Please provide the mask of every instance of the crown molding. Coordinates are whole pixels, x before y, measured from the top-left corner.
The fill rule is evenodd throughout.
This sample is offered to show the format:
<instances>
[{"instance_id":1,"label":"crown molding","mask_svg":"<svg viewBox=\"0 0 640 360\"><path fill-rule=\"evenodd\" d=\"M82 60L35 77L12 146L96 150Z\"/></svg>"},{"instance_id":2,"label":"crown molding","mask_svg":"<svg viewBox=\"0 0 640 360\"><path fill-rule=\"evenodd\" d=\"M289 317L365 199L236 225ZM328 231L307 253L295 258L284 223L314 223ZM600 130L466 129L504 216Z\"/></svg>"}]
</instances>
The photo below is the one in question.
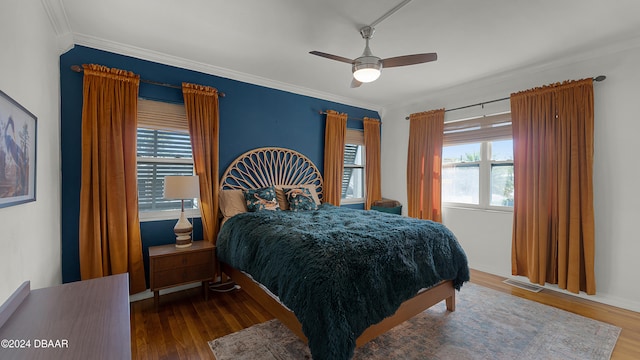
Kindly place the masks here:
<instances>
[{"instance_id":1,"label":"crown molding","mask_svg":"<svg viewBox=\"0 0 640 360\"><path fill-rule=\"evenodd\" d=\"M57 47L60 55L73 48L73 37L68 19L61 0L40 0L49 19L54 31L57 36Z\"/></svg>"},{"instance_id":2,"label":"crown molding","mask_svg":"<svg viewBox=\"0 0 640 360\"><path fill-rule=\"evenodd\" d=\"M80 34L74 34L73 37L74 44L90 47L100 50L112 52L145 60L190 70L252 84L325 100L381 112L383 109L378 105L364 102L349 98L337 96L332 94L269 79L203 63L138 47Z\"/></svg>"},{"instance_id":3,"label":"crown molding","mask_svg":"<svg viewBox=\"0 0 640 360\"><path fill-rule=\"evenodd\" d=\"M74 42L73 34L71 33L65 33L67 34L59 35L57 38L57 45L60 56L61 55L72 49L75 45Z\"/></svg>"},{"instance_id":4,"label":"crown molding","mask_svg":"<svg viewBox=\"0 0 640 360\"><path fill-rule=\"evenodd\" d=\"M59 36L64 34L71 33L71 28L62 3L62 0L40 0L47 14L55 32Z\"/></svg>"}]
</instances>

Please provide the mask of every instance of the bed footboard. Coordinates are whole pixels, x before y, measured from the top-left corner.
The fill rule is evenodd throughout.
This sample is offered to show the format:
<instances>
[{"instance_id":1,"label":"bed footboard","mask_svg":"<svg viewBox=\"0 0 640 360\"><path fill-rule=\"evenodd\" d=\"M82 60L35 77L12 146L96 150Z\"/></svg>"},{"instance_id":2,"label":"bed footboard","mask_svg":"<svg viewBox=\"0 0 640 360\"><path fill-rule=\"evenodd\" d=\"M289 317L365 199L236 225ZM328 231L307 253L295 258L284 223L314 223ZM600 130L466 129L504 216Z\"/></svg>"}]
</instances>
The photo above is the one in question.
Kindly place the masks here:
<instances>
[{"instance_id":1,"label":"bed footboard","mask_svg":"<svg viewBox=\"0 0 640 360\"><path fill-rule=\"evenodd\" d=\"M380 322L369 327L356 339L356 346L359 347L432 306L444 300L448 311L455 311L455 291L452 281L443 281L437 285L422 292L410 299L402 303L394 315L386 318ZM265 292L255 281L240 271L224 263L221 263L221 270L242 287L242 289L306 343L307 339L302 330L302 327L295 314L270 295Z\"/></svg>"},{"instance_id":2,"label":"bed footboard","mask_svg":"<svg viewBox=\"0 0 640 360\"><path fill-rule=\"evenodd\" d=\"M252 279L240 271L224 263L220 263L222 272L226 274L235 282L251 297L261 305L269 312L278 319L301 339L307 344L307 339L302 330L302 326L293 312L288 309L266 292Z\"/></svg>"},{"instance_id":3,"label":"bed footboard","mask_svg":"<svg viewBox=\"0 0 640 360\"><path fill-rule=\"evenodd\" d=\"M357 348L361 346L398 325L420 313L443 300L446 300L446 306L449 311L455 311L455 291L452 281L444 281L433 287L422 292L410 299L402 303L394 315L386 318L380 322L369 327L357 338L356 343Z\"/></svg>"}]
</instances>

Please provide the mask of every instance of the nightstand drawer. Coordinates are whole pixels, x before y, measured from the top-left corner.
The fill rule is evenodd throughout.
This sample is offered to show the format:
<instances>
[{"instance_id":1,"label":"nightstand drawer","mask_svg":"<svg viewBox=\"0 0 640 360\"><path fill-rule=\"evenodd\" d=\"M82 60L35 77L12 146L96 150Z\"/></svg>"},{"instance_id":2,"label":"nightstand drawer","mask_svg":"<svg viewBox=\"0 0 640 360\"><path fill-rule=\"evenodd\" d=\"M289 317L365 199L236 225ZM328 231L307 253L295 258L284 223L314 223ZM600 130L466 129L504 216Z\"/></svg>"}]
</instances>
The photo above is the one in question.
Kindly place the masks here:
<instances>
[{"instance_id":1,"label":"nightstand drawer","mask_svg":"<svg viewBox=\"0 0 640 360\"><path fill-rule=\"evenodd\" d=\"M156 271L154 275L154 282L151 287L155 289L187 283L212 279L214 272L213 263L209 262L209 263L179 268L171 269L163 271Z\"/></svg>"},{"instance_id":2,"label":"nightstand drawer","mask_svg":"<svg viewBox=\"0 0 640 360\"><path fill-rule=\"evenodd\" d=\"M207 282L214 279L216 270L215 246L211 243L202 240L198 241L194 241L191 246L184 248L177 248L172 244L162 245L149 247L150 281L151 289L154 293L154 304L157 312L159 304L159 290L175 286L196 282L202 282L202 289L204 294L205 300L208 300L208 293Z\"/></svg>"},{"instance_id":3,"label":"nightstand drawer","mask_svg":"<svg viewBox=\"0 0 640 360\"><path fill-rule=\"evenodd\" d=\"M179 268L203 264L212 264L212 251L200 251L198 252L194 252L176 255L161 257L153 259L153 268L156 273L166 270L175 270Z\"/></svg>"}]
</instances>

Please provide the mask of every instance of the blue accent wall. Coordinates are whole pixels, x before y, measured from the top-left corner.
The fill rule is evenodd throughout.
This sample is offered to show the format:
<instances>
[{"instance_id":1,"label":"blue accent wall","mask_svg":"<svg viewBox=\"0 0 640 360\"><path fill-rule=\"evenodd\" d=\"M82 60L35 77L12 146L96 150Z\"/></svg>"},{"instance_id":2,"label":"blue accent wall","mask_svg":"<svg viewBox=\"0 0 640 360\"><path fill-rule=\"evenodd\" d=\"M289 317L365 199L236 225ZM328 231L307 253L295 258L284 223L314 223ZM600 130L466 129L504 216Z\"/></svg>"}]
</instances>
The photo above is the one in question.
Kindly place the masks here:
<instances>
[{"instance_id":1,"label":"blue accent wall","mask_svg":"<svg viewBox=\"0 0 640 360\"><path fill-rule=\"evenodd\" d=\"M322 172L324 157L324 135L325 117L317 111L330 109L345 113L354 118L370 117L380 118L376 111L356 107L292 93L130 57L81 46L76 46L60 57L62 202L61 210L62 244L62 275L64 283L80 280L79 253L79 209L81 166L81 119L83 96L82 74L71 71L70 66L93 63L131 71L148 80L177 85L186 82L212 86L227 95L219 100L220 112L220 140L219 147L220 175L236 157L247 151L258 147L275 146L289 148L305 154ZM146 273L148 274L148 246L174 243L173 227L176 220L141 222L141 230ZM143 98L176 103L183 103L181 90L141 83L139 94ZM202 237L201 222L194 218L194 239ZM348 128L362 128L362 123L358 121L348 121Z\"/></svg>"}]
</instances>

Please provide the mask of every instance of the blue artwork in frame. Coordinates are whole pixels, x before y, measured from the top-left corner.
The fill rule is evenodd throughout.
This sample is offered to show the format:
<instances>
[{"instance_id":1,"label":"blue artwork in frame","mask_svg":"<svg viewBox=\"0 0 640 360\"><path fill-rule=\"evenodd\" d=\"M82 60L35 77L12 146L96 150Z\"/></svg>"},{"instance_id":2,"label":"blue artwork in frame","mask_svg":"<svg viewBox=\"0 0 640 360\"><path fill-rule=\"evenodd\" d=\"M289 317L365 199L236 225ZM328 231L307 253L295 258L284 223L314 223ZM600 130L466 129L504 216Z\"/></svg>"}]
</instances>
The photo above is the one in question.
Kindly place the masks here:
<instances>
[{"instance_id":1,"label":"blue artwork in frame","mask_svg":"<svg viewBox=\"0 0 640 360\"><path fill-rule=\"evenodd\" d=\"M35 201L36 179L36 142L37 120L35 116L6 94L0 90L0 208L28 202Z\"/></svg>"}]
</instances>

